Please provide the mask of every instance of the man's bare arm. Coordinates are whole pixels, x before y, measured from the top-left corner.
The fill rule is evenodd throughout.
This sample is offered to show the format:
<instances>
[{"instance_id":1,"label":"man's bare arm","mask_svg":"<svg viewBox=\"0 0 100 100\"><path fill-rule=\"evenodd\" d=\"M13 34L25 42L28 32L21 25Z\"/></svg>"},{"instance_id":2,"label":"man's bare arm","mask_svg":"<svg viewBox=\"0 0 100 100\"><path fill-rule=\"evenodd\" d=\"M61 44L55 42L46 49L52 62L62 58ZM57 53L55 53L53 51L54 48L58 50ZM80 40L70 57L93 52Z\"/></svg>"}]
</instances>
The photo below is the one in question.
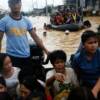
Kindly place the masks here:
<instances>
[{"instance_id":1,"label":"man's bare arm","mask_svg":"<svg viewBox=\"0 0 100 100\"><path fill-rule=\"evenodd\" d=\"M31 30L30 33L31 36L38 46L42 48L45 52L47 55L48 53L48 51L43 44L42 40L41 40L37 34L36 34L34 30Z\"/></svg>"}]
</instances>

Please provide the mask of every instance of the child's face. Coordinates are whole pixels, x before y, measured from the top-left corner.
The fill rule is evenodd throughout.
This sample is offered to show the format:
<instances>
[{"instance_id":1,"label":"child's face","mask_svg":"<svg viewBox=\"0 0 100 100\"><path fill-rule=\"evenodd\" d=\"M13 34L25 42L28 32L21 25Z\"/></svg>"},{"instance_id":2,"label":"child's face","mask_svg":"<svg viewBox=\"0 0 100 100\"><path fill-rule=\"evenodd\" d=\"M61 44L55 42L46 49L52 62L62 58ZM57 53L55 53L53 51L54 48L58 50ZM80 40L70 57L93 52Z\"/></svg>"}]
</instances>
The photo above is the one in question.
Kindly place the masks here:
<instances>
[{"instance_id":1,"label":"child's face","mask_svg":"<svg viewBox=\"0 0 100 100\"><path fill-rule=\"evenodd\" d=\"M22 84L20 86L20 96L24 99L28 97L30 95L31 91L28 89Z\"/></svg>"},{"instance_id":2,"label":"child's face","mask_svg":"<svg viewBox=\"0 0 100 100\"><path fill-rule=\"evenodd\" d=\"M98 42L97 38L91 37L84 43L84 47L87 52L93 54L95 53L97 48L98 48Z\"/></svg>"},{"instance_id":3,"label":"child's face","mask_svg":"<svg viewBox=\"0 0 100 100\"><path fill-rule=\"evenodd\" d=\"M3 66L3 70L7 72L9 72L10 71L12 67L12 63L10 57L7 56L4 61Z\"/></svg>"},{"instance_id":4,"label":"child's face","mask_svg":"<svg viewBox=\"0 0 100 100\"><path fill-rule=\"evenodd\" d=\"M60 59L56 59L58 60L55 60L54 65L54 69L55 67L56 72L61 73L63 73L65 69L65 64L64 60Z\"/></svg>"},{"instance_id":5,"label":"child's face","mask_svg":"<svg viewBox=\"0 0 100 100\"><path fill-rule=\"evenodd\" d=\"M4 85L0 84L0 94L2 92L6 92L6 87Z\"/></svg>"}]
</instances>

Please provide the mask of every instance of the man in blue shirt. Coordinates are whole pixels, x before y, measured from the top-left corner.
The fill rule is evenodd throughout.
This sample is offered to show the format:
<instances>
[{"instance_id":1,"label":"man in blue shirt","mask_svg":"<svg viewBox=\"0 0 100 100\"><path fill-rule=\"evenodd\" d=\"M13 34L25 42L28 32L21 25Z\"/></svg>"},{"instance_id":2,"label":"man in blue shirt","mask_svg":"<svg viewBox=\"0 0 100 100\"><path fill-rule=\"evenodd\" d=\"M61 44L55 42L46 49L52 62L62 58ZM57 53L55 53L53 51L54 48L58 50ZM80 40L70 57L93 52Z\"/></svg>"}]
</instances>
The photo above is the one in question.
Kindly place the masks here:
<instances>
[{"instance_id":1,"label":"man in blue shirt","mask_svg":"<svg viewBox=\"0 0 100 100\"><path fill-rule=\"evenodd\" d=\"M81 40L83 47L81 51L75 54L75 56L72 62L72 66L76 72L80 81L82 86L86 86L92 88L94 87L96 83L100 76L100 49L98 48L98 44L97 35L95 34L96 33L90 30L88 30L84 32L81 37Z\"/></svg>"},{"instance_id":2,"label":"man in blue shirt","mask_svg":"<svg viewBox=\"0 0 100 100\"><path fill-rule=\"evenodd\" d=\"M21 0L8 0L8 3L11 11L9 15L6 16L0 20L0 50L1 48L1 41L4 33L6 34L7 40L7 46L6 51L7 53L11 58L14 65L14 66L19 67L22 69L24 69L26 65L27 66L29 67L31 65L29 65L30 49L27 36L27 31L30 33L31 37L35 40L36 44L44 50L47 55L48 53L48 51L44 46L40 38L36 35L35 31L34 31L31 23L28 19L21 15L21 7L22 5Z\"/></svg>"}]
</instances>

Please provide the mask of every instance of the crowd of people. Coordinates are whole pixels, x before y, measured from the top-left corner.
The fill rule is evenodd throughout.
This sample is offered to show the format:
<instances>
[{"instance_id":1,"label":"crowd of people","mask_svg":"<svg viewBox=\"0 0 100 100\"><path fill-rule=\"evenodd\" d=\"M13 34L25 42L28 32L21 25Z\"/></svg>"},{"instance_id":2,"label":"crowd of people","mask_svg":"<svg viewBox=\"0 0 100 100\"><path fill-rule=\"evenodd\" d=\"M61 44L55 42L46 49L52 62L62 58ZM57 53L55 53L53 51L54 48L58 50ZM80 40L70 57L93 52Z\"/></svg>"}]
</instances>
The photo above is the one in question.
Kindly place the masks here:
<instances>
[{"instance_id":1,"label":"crowd of people","mask_svg":"<svg viewBox=\"0 0 100 100\"><path fill-rule=\"evenodd\" d=\"M49 52L43 44L42 40L37 36L36 31L32 26L31 22L25 17L21 15L21 11L20 13L22 3L21 0L8 0L8 2L11 12L0 20L0 50L1 48L1 42L4 34L5 34L7 38L7 42L6 53L4 53L0 52L0 100L75 100L73 99L80 100L100 100L100 50L98 44L98 39L97 35L94 31L90 30L85 31L82 35L81 38L81 45L82 43L81 50L80 50L74 54L73 59L72 59L70 64L66 65L67 59L66 53L62 50L55 50L51 52ZM35 41L37 46L43 50L47 55L47 59L45 63L49 63L49 60L53 67L52 69L46 72L45 73L45 69L43 73L41 66L42 67L41 62L34 62L34 61L31 56L30 48L27 37L27 31L29 32L31 36ZM76 12L74 16L74 14L66 12L65 14L69 14L70 17L74 17L71 21L77 22ZM57 16L63 16L58 14ZM56 24L60 24L58 21ZM39 78L42 77L43 79Z\"/></svg>"},{"instance_id":2,"label":"crowd of people","mask_svg":"<svg viewBox=\"0 0 100 100\"><path fill-rule=\"evenodd\" d=\"M52 24L56 25L69 24L76 23L80 23L82 20L82 15L80 15L80 13L74 9L67 9L65 10L56 12L53 16L52 14L50 20Z\"/></svg>"}]
</instances>

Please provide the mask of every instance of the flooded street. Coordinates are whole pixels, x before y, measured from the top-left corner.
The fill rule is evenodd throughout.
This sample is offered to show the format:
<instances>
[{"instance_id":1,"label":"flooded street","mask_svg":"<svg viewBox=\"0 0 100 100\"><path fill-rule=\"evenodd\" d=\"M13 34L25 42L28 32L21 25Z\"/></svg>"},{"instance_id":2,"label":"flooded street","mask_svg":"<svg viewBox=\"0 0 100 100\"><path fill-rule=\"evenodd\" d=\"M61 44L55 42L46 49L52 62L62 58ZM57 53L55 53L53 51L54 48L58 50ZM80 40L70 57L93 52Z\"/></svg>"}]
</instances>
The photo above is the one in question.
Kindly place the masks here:
<instances>
[{"instance_id":1,"label":"flooded street","mask_svg":"<svg viewBox=\"0 0 100 100\"><path fill-rule=\"evenodd\" d=\"M76 32L69 32L68 36L67 34L66 36L65 32L56 31L52 30L47 31L47 36L45 36L44 38L43 33L45 30L43 28L43 24L45 23L49 23L49 18L45 17L39 17L31 18L30 16L31 22L32 20L33 26L35 26L37 28L37 32L38 34L42 39L47 48L51 51L57 49L62 49L67 53L68 57L69 58L71 54L75 52L76 51L78 46L80 42L80 36L84 30L83 30ZM89 29L95 30L93 31L97 31L97 28L100 23L100 17L88 17L83 20L88 20L92 23L92 27ZM37 19L39 20L36 20Z\"/></svg>"},{"instance_id":2,"label":"flooded street","mask_svg":"<svg viewBox=\"0 0 100 100\"><path fill-rule=\"evenodd\" d=\"M68 57L69 60L70 55L74 53L77 49L79 45L80 41L80 37L82 33L84 30L82 30L75 32L69 32L68 36L67 34L66 36L65 32L56 31L52 30L47 31L47 34L44 38L43 33L44 32L46 31L43 29L44 22L45 23L49 23L49 18L45 17L41 17L43 16L39 17L38 16L36 17L29 17L29 18L31 21L33 25L33 27L36 27L37 31L37 33L41 38L43 41L45 45L48 49L50 51L57 49L61 49L65 51ZM97 31L97 28L100 23L100 17L88 17L86 18L85 19L85 20L89 20L92 24L92 26L93 27L89 28L95 31ZM5 41L5 37L3 41L3 46L2 51L5 51L5 43L6 45ZM29 40L30 42L30 37Z\"/></svg>"}]
</instances>

